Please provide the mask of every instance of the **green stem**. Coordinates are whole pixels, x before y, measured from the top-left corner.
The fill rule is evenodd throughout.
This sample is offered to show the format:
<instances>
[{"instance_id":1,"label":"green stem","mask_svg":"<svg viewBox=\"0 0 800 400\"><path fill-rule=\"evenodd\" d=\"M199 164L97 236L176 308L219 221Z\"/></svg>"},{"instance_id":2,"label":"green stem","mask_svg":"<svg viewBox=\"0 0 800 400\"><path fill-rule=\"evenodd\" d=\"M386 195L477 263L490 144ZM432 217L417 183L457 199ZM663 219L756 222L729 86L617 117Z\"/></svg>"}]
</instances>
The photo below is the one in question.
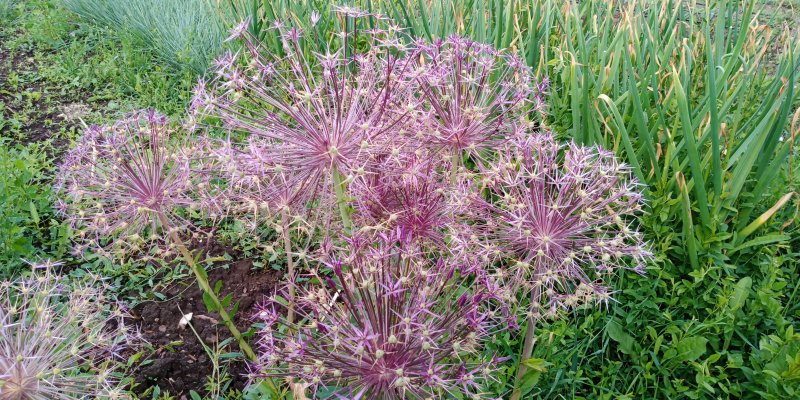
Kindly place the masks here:
<instances>
[{"instance_id":1,"label":"green stem","mask_svg":"<svg viewBox=\"0 0 800 400\"><path fill-rule=\"evenodd\" d=\"M510 400L519 400L522 395L522 380L527 371L527 367L523 362L531 358L534 344L535 343L534 336L536 325L536 320L532 314L528 317L526 332L522 353L519 362L514 388ZM531 300L532 302L539 297L536 290L534 290L531 295Z\"/></svg>"},{"instance_id":2,"label":"green stem","mask_svg":"<svg viewBox=\"0 0 800 400\"><path fill-rule=\"evenodd\" d=\"M194 274L201 289L205 293L209 296L220 315L224 323L237 341L240 348L250 361L257 362L258 358L233 322L230 316L210 286L205 274L201 273L199 268L187 247L178 234L172 230L169 222L163 213L159 212L158 217L164 230L168 232L171 239L181 253L184 259ZM274 393L279 393L277 389L271 380L267 379L267 384Z\"/></svg>"},{"instance_id":3,"label":"green stem","mask_svg":"<svg viewBox=\"0 0 800 400\"><path fill-rule=\"evenodd\" d=\"M451 156L451 160L450 181L453 185L456 181L458 170L460 166L461 162L460 152L456 149Z\"/></svg>"},{"instance_id":4,"label":"green stem","mask_svg":"<svg viewBox=\"0 0 800 400\"><path fill-rule=\"evenodd\" d=\"M282 213L282 234L284 242L284 251L287 259L288 273L290 283L294 280L295 267L293 258L291 254L291 239L288 230L288 215L285 209ZM296 293L296 289L294 285L290 284L288 288L289 292L287 319L289 326L293 323L295 314L294 305Z\"/></svg>"},{"instance_id":5,"label":"green stem","mask_svg":"<svg viewBox=\"0 0 800 400\"><path fill-rule=\"evenodd\" d=\"M345 185L343 177L337 169L333 167L332 174L333 184L338 206L342 220L345 234L350 235L352 231L352 222L345 197Z\"/></svg>"}]
</instances>

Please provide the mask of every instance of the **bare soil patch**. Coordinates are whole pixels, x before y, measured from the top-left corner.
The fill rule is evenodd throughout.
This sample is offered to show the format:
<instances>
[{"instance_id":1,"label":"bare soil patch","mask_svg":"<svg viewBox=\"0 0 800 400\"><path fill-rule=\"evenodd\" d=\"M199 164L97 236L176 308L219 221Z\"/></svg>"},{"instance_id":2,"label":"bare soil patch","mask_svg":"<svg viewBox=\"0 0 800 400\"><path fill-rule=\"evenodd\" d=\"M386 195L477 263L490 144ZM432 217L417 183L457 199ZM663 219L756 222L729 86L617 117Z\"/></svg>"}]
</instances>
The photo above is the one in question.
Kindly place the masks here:
<instances>
[{"instance_id":1,"label":"bare soil patch","mask_svg":"<svg viewBox=\"0 0 800 400\"><path fill-rule=\"evenodd\" d=\"M205 386L214 369L212 361L202 344L212 348L232 335L222 323L219 314L208 312L203 300L202 292L192 277L185 281L173 284L163 292L169 300L157 302L145 302L136 307L133 312L143 337L156 351L149 360L134 371L135 380L138 384L137 391L141 392L156 385L173 395L188 395L190 389L202 394L206 392ZM253 270L253 259L238 259L234 256L234 261L223 267L209 271L209 281L213 287L218 280L222 282L221 298L232 293L234 302L239 301L239 310L234 318L238 328L244 333L251 327L250 317L255 313L257 304L273 293L282 276L282 272L273 270ZM232 387L242 390L247 384L248 365L242 359L226 363L227 371L231 378ZM183 328L178 325L181 318L188 313L193 313L190 326ZM223 352L238 351L238 347L233 341ZM209 253L225 252L216 248ZM237 252L226 249L229 255Z\"/></svg>"}]
</instances>

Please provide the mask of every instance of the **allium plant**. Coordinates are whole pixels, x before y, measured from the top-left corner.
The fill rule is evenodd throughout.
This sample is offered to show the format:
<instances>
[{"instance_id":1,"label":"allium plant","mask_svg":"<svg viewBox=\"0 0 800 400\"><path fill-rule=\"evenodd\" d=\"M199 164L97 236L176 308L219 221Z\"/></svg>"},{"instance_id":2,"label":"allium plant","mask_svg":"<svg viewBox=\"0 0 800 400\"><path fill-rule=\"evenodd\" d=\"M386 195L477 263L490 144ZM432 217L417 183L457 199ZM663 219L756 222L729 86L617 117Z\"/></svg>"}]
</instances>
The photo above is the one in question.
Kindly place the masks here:
<instances>
[{"instance_id":1,"label":"allium plant","mask_svg":"<svg viewBox=\"0 0 800 400\"><path fill-rule=\"evenodd\" d=\"M355 235L344 248L333 250L311 277L320 282L319 286L297 287L298 323L288 323L282 315L282 304L276 300L265 305L256 317L265 324L260 333L261 358L255 373L299 380L316 395L320 389L334 390L341 396L352 399L416 399L441 398L450 394L464 394L477 398L484 397L479 388L491 375L496 360L480 360L480 343L489 329L489 320L481 305L485 295L469 285L470 279L479 270L469 266L452 264L446 258L434 261L408 238L401 228L375 237Z\"/></svg>"},{"instance_id":2,"label":"allium plant","mask_svg":"<svg viewBox=\"0 0 800 400\"><path fill-rule=\"evenodd\" d=\"M195 91L192 109L198 115L208 114L220 118L224 126L236 132L268 139L274 167L300 178L289 182L296 184L291 189L300 196L313 195L325 202L335 198L340 208L345 231L350 230L350 221L343 199L344 180L353 170L363 166L367 157L365 147L378 143L400 122L405 113L397 104L408 104L409 82L407 63L395 55L402 50L389 32L380 29L342 32L326 52L309 54L302 49L305 32L276 23L285 56L273 54L245 29L235 28L231 38L240 40L245 49L243 57L228 53L216 61L214 68L215 79L208 84L201 82ZM370 50L364 52L354 51L357 39ZM363 17L346 12L347 19Z\"/></svg>"},{"instance_id":3,"label":"allium plant","mask_svg":"<svg viewBox=\"0 0 800 400\"><path fill-rule=\"evenodd\" d=\"M211 181L222 182L218 191L221 207L225 209L225 214L247 222L250 228L255 229L261 224L285 213L296 215L304 213L310 197L300 196L292 189L302 185L297 176L281 168L275 159L271 143L262 138L251 136L242 145L226 139L200 138L204 164L196 168L197 173L210 177Z\"/></svg>"},{"instance_id":4,"label":"allium plant","mask_svg":"<svg viewBox=\"0 0 800 400\"><path fill-rule=\"evenodd\" d=\"M469 238L462 236L459 241L463 251L478 255L488 266L499 262L498 279L519 287L529 298L527 309L528 326L523 359L530 357L534 324L544 315L556 315L560 311L593 304L609 304L612 291L603 280L620 269L629 269L643 274L646 262L651 256L640 233L636 230L633 219L641 210L642 195L629 167L619 162L612 153L596 147L582 147L575 144L562 145L550 134L536 134L515 141L498 153L497 158L483 166L480 177L488 192L488 201L476 196L474 207L484 213L485 219L472 225Z\"/></svg>"},{"instance_id":5,"label":"allium plant","mask_svg":"<svg viewBox=\"0 0 800 400\"><path fill-rule=\"evenodd\" d=\"M100 252L109 247L108 255L119 253L124 254L147 251L148 247L163 241L164 217L172 221L168 229L185 229L188 222L177 217L175 210L181 208L197 208L203 206L190 195L197 188L193 185L190 163L183 153L188 150L175 145L174 133L166 117L151 110L133 112L112 125L89 127L73 149L67 153L57 178L56 187L63 197L59 202L59 208L77 235L76 252L80 254L88 247Z\"/></svg>"},{"instance_id":6,"label":"allium plant","mask_svg":"<svg viewBox=\"0 0 800 400\"><path fill-rule=\"evenodd\" d=\"M525 115L543 104L541 97L546 89L546 82L535 86L529 67L516 54L499 52L491 46L456 36L445 39L437 39L431 43L421 40L417 41L412 52L415 63L413 74L419 95L424 99L425 108L421 110L419 136L435 148L459 161L464 153L478 157L487 151L496 149L528 125Z\"/></svg>"},{"instance_id":7,"label":"allium plant","mask_svg":"<svg viewBox=\"0 0 800 400\"><path fill-rule=\"evenodd\" d=\"M100 251L107 242L139 244L144 241L155 242L169 242L169 248L177 250L194 273L201 288L211 298L224 322L238 342L241 349L251 359L256 359L255 354L244 339L207 281L207 276L196 263L195 259L180 236L190 223L181 218L179 210L201 209L212 212L218 207L218 201L207 189L207 175L195 173L192 168L194 148L177 146L171 139L174 133L167 118L151 110L133 112L113 125L89 128L73 150L68 153L60 171L57 187L65 198L59 203L62 213L77 232L80 239L89 238L88 245ZM79 245L77 249L81 254L84 247Z\"/></svg>"},{"instance_id":8,"label":"allium plant","mask_svg":"<svg viewBox=\"0 0 800 400\"><path fill-rule=\"evenodd\" d=\"M56 263L46 263L29 277L0 283L0 365L0 400L46 400L92 398L122 398L122 392L112 373L120 361L120 353L136 336L125 324L126 312L110 303L103 293L105 284L96 277L91 276L84 281L75 282L69 286L64 285L52 270Z\"/></svg>"}]
</instances>

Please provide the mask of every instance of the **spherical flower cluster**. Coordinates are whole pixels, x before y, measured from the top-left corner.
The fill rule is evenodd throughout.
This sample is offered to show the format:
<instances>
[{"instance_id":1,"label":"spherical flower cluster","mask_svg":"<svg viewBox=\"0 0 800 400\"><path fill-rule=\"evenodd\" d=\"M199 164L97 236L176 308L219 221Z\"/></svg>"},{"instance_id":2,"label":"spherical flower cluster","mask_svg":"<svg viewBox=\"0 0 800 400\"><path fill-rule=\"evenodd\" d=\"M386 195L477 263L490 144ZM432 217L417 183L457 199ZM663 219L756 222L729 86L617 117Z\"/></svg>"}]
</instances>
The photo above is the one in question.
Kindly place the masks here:
<instances>
[{"instance_id":1,"label":"spherical flower cluster","mask_svg":"<svg viewBox=\"0 0 800 400\"><path fill-rule=\"evenodd\" d=\"M0 400L64 400L82 398L105 399L124 398L112 374L121 352L135 336L124 323L125 312L117 308L108 309L108 302L103 293L103 282L93 276L70 287L59 284L59 278L53 274L52 267L59 264L47 263L43 269L34 272L32 276L14 281L0 283L0 365Z\"/></svg>"},{"instance_id":2,"label":"spherical flower cluster","mask_svg":"<svg viewBox=\"0 0 800 400\"><path fill-rule=\"evenodd\" d=\"M269 157L276 168L291 172L293 179L286 181L290 189L301 197L331 195L329 180L335 172L344 176L363 166L367 158L366 147L377 143L401 121L405 112L395 104L407 104L408 86L407 62L393 56L380 56L395 48L387 39L389 32L377 29L357 32L362 36L355 38L356 32L343 33L342 42L365 40L370 50L351 54L344 48L311 55L301 49L304 33L295 28L286 29L278 25L285 56L269 54L257 38L243 30L236 30L233 35L240 39L246 50L241 57L230 54L223 55L215 64L215 79L210 83L201 82L196 89L192 109L196 115L211 115L219 118L225 127L233 131L266 139Z\"/></svg>"},{"instance_id":3,"label":"spherical flower cluster","mask_svg":"<svg viewBox=\"0 0 800 400\"><path fill-rule=\"evenodd\" d=\"M531 294L529 311L536 317L589 303L608 303L612 292L603 282L603 277L620 269L631 269L642 274L650 255L640 233L636 231L632 218L641 210L642 196L629 168L618 162L612 153L595 147L581 147L573 143L565 146L557 142L551 134L536 134L516 141L499 153L495 160L483 166L481 177L490 199L476 198L474 207L483 211L485 217L471 225L468 233L458 238L463 251L477 254L489 266L500 260L502 267L495 272L497 280L520 283L526 292Z\"/></svg>"},{"instance_id":4,"label":"spherical flower cluster","mask_svg":"<svg viewBox=\"0 0 800 400\"><path fill-rule=\"evenodd\" d=\"M349 187L355 212L354 217L356 224L366 231L392 231L399 228L413 240L419 243L427 243L443 249L446 230L452 223L452 215L448 194L449 180L441 173L444 163L427 156L420 156L413 153L395 157L388 155L373 163L373 167L366 171L357 175Z\"/></svg>"},{"instance_id":5,"label":"spherical flower cluster","mask_svg":"<svg viewBox=\"0 0 800 400\"><path fill-rule=\"evenodd\" d=\"M164 235L159 231L165 219L176 221L172 229L184 227L188 222L177 219L175 209L207 207L191 195L202 189L202 184L193 180L197 175L192 173L189 155L194 151L190 147L182 148L174 142L173 132L166 117L151 110L136 111L112 125L89 127L73 149L67 154L58 174L56 189L62 196L57 207L77 234L77 252L81 254L87 246L101 251L113 241L114 251L125 253L145 250Z\"/></svg>"},{"instance_id":6,"label":"spherical flower cluster","mask_svg":"<svg viewBox=\"0 0 800 400\"><path fill-rule=\"evenodd\" d=\"M432 261L398 229L385 235L351 238L345 248L333 250L318 271L312 272L312 278L322 283L318 286L297 287L297 310L300 322L287 325L278 301L267 304L256 317L265 324L260 334L262 360L256 370L269 376L287 376L304 382L314 394L321 387L341 387L339 395L356 399L381 398L440 398L450 393L462 393L479 399L481 385L492 373L495 360L480 361L480 344L487 332L489 320L482 310L483 293L468 284L475 268L452 264L443 259Z\"/></svg>"},{"instance_id":7,"label":"spherical flower cluster","mask_svg":"<svg viewBox=\"0 0 800 400\"><path fill-rule=\"evenodd\" d=\"M457 154L467 152L474 156L480 156L482 152L496 149L521 129L526 128L525 114L530 111L530 100L541 95L542 88L534 85L530 70L518 56L511 54L504 54L490 46L456 36L445 39L437 39L430 43L420 40L415 44L412 58L415 62L414 78L420 95L424 100L424 108L420 114L418 131L423 140L447 154Z\"/></svg>"}]
</instances>

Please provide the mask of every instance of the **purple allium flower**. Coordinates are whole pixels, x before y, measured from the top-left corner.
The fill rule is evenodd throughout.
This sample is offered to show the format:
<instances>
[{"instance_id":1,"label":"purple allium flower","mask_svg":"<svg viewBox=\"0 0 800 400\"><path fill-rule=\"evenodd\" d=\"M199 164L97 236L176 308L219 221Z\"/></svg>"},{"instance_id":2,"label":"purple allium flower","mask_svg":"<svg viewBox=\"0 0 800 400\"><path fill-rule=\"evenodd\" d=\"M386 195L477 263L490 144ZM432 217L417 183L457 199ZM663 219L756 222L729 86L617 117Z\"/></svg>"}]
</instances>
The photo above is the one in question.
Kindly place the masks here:
<instances>
[{"instance_id":1,"label":"purple allium flower","mask_svg":"<svg viewBox=\"0 0 800 400\"><path fill-rule=\"evenodd\" d=\"M193 182L188 155L194 150L176 146L167 118L151 110L134 112L112 125L89 127L73 149L69 152L60 168L56 186L63 197L59 203L59 209L77 233L79 254L87 246L101 248L113 239L118 251L124 252L143 250L144 245L160 240L161 216L175 218L175 210L179 208L208 208L191 197L205 184ZM187 221L176 221L174 230L186 225Z\"/></svg>"},{"instance_id":2,"label":"purple allium flower","mask_svg":"<svg viewBox=\"0 0 800 400\"><path fill-rule=\"evenodd\" d=\"M124 311L118 308L108 309L108 302L103 293L103 282L91 275L87 280L72 283L69 287L60 283L61 279L52 273L52 267L58 263L47 263L45 267L34 271L32 276L9 282L0 282L0 400L42 400L90 398L121 398L121 392L112 373L119 360L120 352L135 335L124 324Z\"/></svg>"},{"instance_id":3,"label":"purple allium flower","mask_svg":"<svg viewBox=\"0 0 800 400\"><path fill-rule=\"evenodd\" d=\"M530 98L534 90L530 69L519 57L501 52L489 46L464 38L453 36L445 40L437 39L432 44L421 40L416 43L414 58L417 64L414 75L427 109L426 114L421 120L422 128L420 132L428 143L450 154L459 154L466 151L475 155L481 150L492 150L497 148L516 132L525 127L524 118L530 107Z\"/></svg>"},{"instance_id":4,"label":"purple allium flower","mask_svg":"<svg viewBox=\"0 0 800 400\"><path fill-rule=\"evenodd\" d=\"M356 38L344 37L345 47L311 55L301 49L302 31L278 27L286 56L270 55L257 38L242 30L241 37L246 51L242 57L230 53L221 57L215 64L216 79L209 84L202 83L195 91L192 107L196 114L209 114L220 118L225 127L237 132L264 138L269 142L271 163L296 177L289 182L298 184L293 189L302 196L328 194L332 185L325 185L335 171L345 177L353 170L364 166L367 156L365 148L378 142L398 124L404 115L395 105L398 101L406 105L410 86L405 63L379 42L387 32L360 32L371 50L365 53L353 53L347 42Z\"/></svg>"},{"instance_id":5,"label":"purple allium flower","mask_svg":"<svg viewBox=\"0 0 800 400\"><path fill-rule=\"evenodd\" d=\"M481 360L479 345L486 335L489 324L487 314L482 311L483 293L470 289L471 276L480 269L455 265L444 259L433 261L398 230L374 237L354 236L345 248L332 250L320 271L311 271L312 279L322 283L318 286L297 286L297 323L288 325L279 311L282 307L277 300L264 306L256 318L266 324L260 333L261 362L257 367L257 374L291 377L309 386L314 394L320 387L341 388L338 395L356 399L393 398L440 398L451 393L481 398L480 387L490 375L497 360Z\"/></svg>"},{"instance_id":6,"label":"purple allium flower","mask_svg":"<svg viewBox=\"0 0 800 400\"><path fill-rule=\"evenodd\" d=\"M202 165L195 168L198 174L209 177L211 181L223 182L220 195L223 199L220 206L229 214L235 217L249 219L254 224L273 218L282 212L287 211L291 214L301 214L309 198L300 196L292 189L300 186L304 183L276 162L272 143L262 138L252 136L244 145L239 145L229 140L217 140L203 137L200 152L204 154Z\"/></svg>"},{"instance_id":7,"label":"purple allium flower","mask_svg":"<svg viewBox=\"0 0 800 400\"><path fill-rule=\"evenodd\" d=\"M518 281L532 297L530 311L537 318L544 307L549 314L590 303L608 303L611 293L603 282L603 277L620 269L632 269L642 274L650 255L641 235L632 224L631 219L641 210L642 196L629 167L619 162L612 153L596 147L581 147L573 143L566 146L559 144L550 134L540 134L516 141L500 151L496 160L487 164L481 175L489 193L489 202L476 197L474 207L485 212L484 222L476 222L471 228L472 235L461 235L457 241L463 252L478 254L486 265L499 261L509 268L498 268L494 281Z\"/></svg>"},{"instance_id":8,"label":"purple allium flower","mask_svg":"<svg viewBox=\"0 0 800 400\"><path fill-rule=\"evenodd\" d=\"M452 215L448 199L449 191L449 179L440 173L443 163L428 157L422 157L412 153L381 156L381 161L376 161L371 169L358 174L349 187L355 211L353 217L356 223L363 230L392 231L399 228L413 240L428 243L444 249L445 228L451 225Z\"/></svg>"}]
</instances>

